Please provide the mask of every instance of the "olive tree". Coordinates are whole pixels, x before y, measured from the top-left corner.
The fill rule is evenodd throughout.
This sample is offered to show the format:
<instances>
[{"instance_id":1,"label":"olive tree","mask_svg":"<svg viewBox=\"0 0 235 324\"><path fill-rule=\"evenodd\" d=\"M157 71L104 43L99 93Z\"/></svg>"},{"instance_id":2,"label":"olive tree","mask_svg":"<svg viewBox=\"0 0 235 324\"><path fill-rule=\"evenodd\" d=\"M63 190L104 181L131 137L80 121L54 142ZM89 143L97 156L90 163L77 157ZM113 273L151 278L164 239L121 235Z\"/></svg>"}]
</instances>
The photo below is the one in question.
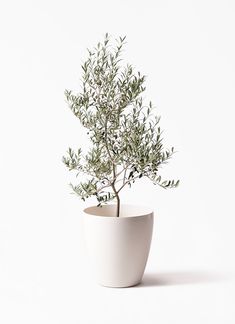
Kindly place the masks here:
<instances>
[{"instance_id":1,"label":"olive tree","mask_svg":"<svg viewBox=\"0 0 235 324\"><path fill-rule=\"evenodd\" d=\"M180 181L168 180L162 180L159 170L174 154L174 148L164 149L162 141L162 132L159 125L160 118L156 115L152 103L144 104L142 94L145 90L145 76L135 72L131 64L123 65L121 58L122 50L125 43L125 37L120 37L112 43L107 33L102 43L98 43L96 47L88 51L88 57L82 65L82 84L80 93L76 94L69 90L65 90L66 101L74 114L86 129L91 142L91 148L83 155L81 148L74 150L69 148L67 154L63 157L63 161L69 170L74 170L81 178L78 184L70 184L74 192L83 200L91 196L96 196L99 206L116 198L117 205L116 216L120 215L120 193L126 186L130 186L137 180L143 177L147 177L154 183L165 189L176 187Z\"/></svg>"}]
</instances>

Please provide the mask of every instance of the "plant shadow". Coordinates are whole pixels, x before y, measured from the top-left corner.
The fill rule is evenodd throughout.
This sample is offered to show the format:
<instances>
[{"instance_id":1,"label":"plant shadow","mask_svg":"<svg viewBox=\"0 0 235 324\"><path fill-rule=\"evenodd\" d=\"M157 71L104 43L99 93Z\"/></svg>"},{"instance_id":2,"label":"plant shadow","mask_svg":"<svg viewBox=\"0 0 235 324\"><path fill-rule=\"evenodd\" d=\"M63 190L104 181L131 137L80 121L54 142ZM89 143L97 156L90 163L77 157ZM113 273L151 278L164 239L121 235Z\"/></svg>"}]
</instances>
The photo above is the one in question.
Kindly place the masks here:
<instances>
[{"instance_id":1,"label":"plant shadow","mask_svg":"<svg viewBox=\"0 0 235 324\"><path fill-rule=\"evenodd\" d=\"M205 284L219 282L227 281L228 277L223 274L213 272L201 271L177 271L173 272L151 273L146 273L143 278L140 284L135 287L139 288L143 287L166 286L184 285L199 284Z\"/></svg>"}]
</instances>

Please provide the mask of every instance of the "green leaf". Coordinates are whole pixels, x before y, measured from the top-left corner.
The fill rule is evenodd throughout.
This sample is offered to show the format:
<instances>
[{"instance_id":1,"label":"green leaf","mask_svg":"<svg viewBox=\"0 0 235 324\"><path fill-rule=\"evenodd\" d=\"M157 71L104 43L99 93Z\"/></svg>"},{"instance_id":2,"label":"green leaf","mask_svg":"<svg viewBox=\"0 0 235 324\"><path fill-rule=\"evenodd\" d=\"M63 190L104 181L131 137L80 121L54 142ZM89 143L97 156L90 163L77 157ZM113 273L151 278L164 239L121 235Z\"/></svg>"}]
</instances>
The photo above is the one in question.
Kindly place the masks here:
<instances>
[{"instance_id":1,"label":"green leaf","mask_svg":"<svg viewBox=\"0 0 235 324\"><path fill-rule=\"evenodd\" d=\"M178 186L179 181L169 180L162 181L161 177L158 172L170 159L174 152L174 146L170 150L164 149L162 134L159 124L160 117L156 115L151 100L147 106L141 93L145 90L145 77L140 72L136 72L132 65L122 64L122 50L126 37L119 37L113 45L111 38L107 32L103 41L97 43L96 47L88 50L88 56L82 65L81 90L74 93L70 90L65 90L65 96L68 106L81 124L86 129L86 133L90 140L90 146L85 148L83 153L80 148L76 150L69 148L62 160L69 171L75 171L78 184L71 186L74 193L84 200L94 195L97 199L99 206L110 201L116 197L118 189L122 190L141 178L146 177L163 188L173 188ZM113 186L117 189L115 194Z\"/></svg>"}]
</instances>

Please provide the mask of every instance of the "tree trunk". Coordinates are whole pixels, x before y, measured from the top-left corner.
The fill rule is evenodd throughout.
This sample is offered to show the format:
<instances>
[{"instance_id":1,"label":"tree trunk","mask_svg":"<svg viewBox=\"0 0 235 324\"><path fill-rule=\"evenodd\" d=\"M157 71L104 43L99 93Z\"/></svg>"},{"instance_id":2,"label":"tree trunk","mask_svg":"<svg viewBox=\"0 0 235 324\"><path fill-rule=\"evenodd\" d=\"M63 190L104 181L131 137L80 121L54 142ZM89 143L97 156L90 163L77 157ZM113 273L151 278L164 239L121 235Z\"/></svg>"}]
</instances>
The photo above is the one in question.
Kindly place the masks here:
<instances>
[{"instance_id":1,"label":"tree trunk","mask_svg":"<svg viewBox=\"0 0 235 324\"><path fill-rule=\"evenodd\" d=\"M119 217L120 215L120 198L118 194L116 195L117 201L117 205L116 216Z\"/></svg>"},{"instance_id":2,"label":"tree trunk","mask_svg":"<svg viewBox=\"0 0 235 324\"><path fill-rule=\"evenodd\" d=\"M120 215L120 199L119 194L115 187L114 183L114 181L111 185L114 193L116 197L117 201L116 218L117 217L121 216Z\"/></svg>"}]
</instances>

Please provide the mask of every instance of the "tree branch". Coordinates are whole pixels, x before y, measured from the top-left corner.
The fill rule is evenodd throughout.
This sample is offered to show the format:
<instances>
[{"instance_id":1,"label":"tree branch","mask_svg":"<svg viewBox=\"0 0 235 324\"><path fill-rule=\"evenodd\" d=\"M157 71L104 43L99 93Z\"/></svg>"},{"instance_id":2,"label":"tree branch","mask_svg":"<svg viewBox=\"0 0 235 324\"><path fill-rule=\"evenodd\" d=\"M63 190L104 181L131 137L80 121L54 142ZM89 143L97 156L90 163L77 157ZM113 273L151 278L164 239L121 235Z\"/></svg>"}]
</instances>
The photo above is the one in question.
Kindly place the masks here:
<instances>
[{"instance_id":1,"label":"tree branch","mask_svg":"<svg viewBox=\"0 0 235 324\"><path fill-rule=\"evenodd\" d=\"M124 170L124 177L125 179L126 172L128 168L130 165L129 163L127 166L123 168L120 172L116 174L116 179L115 180L121 175ZM116 181L114 182L116 183L120 181L120 180Z\"/></svg>"},{"instance_id":2,"label":"tree branch","mask_svg":"<svg viewBox=\"0 0 235 324\"><path fill-rule=\"evenodd\" d=\"M128 180L119 188L117 192L119 193L126 185L127 184L136 179L139 178L139 174L138 176L132 178Z\"/></svg>"},{"instance_id":3,"label":"tree branch","mask_svg":"<svg viewBox=\"0 0 235 324\"><path fill-rule=\"evenodd\" d=\"M97 190L97 194L98 193L104 189L108 187L112 187L112 185L110 181L109 184L102 186Z\"/></svg>"}]
</instances>

